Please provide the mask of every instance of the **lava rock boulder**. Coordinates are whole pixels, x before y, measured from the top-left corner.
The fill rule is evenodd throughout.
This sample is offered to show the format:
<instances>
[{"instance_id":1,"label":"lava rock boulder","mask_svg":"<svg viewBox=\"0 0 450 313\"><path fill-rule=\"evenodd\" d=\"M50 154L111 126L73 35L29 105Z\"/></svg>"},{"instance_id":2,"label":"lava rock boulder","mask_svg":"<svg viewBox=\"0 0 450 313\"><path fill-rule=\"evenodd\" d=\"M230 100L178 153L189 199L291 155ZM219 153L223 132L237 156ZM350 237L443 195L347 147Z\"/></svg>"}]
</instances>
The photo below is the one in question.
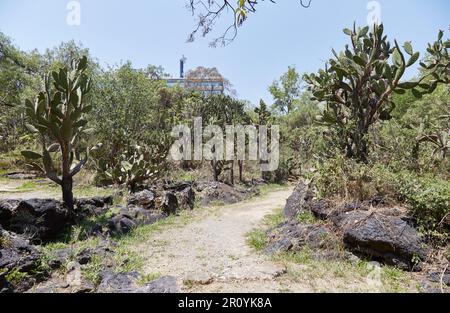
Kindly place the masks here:
<instances>
[{"instance_id":1,"label":"lava rock boulder","mask_svg":"<svg viewBox=\"0 0 450 313\"><path fill-rule=\"evenodd\" d=\"M334 218L334 223L342 230L344 243L349 249L376 258L383 260L386 264L393 265L406 269L413 269L416 264L420 261L425 261L428 257L430 250L422 240L419 234L415 228L411 226L409 222L399 217L386 215L375 212L365 211L353 211L351 212L343 213Z\"/></svg>"}]
</instances>

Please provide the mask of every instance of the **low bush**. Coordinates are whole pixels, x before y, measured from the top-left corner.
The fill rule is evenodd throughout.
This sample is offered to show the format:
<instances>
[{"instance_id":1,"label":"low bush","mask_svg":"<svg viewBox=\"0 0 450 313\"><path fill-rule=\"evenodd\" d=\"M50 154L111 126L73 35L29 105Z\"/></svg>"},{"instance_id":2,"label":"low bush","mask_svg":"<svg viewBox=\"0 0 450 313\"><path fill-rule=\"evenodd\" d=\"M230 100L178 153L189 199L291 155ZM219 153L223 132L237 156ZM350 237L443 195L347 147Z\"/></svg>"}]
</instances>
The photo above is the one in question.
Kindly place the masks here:
<instances>
[{"instance_id":1,"label":"low bush","mask_svg":"<svg viewBox=\"0 0 450 313\"><path fill-rule=\"evenodd\" d=\"M442 222L450 213L450 182L430 174L419 175L413 172L406 170L395 172L383 165L379 164L369 165L356 163L337 156L321 164L318 168L315 179L317 188L321 197L342 197L356 199L363 201L368 200L376 196L381 196L388 202L405 204L409 210L410 215L416 219L423 231L429 234L435 232L444 233Z\"/></svg>"}]
</instances>

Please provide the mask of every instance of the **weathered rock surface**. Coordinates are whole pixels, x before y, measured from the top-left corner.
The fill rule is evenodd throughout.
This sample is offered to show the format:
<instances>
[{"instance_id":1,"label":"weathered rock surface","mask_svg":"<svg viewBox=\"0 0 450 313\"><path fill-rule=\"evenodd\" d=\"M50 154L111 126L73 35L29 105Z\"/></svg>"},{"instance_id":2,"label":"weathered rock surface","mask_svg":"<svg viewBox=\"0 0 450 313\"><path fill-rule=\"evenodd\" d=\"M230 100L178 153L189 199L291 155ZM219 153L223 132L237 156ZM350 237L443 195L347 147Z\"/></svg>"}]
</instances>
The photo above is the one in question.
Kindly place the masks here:
<instances>
[{"instance_id":1,"label":"weathered rock surface","mask_svg":"<svg viewBox=\"0 0 450 313\"><path fill-rule=\"evenodd\" d=\"M82 273L81 266L78 262L72 260L67 266L66 281L67 287L71 293L89 293L94 291L95 287L93 283L89 281L84 277Z\"/></svg>"},{"instance_id":2,"label":"weathered rock surface","mask_svg":"<svg viewBox=\"0 0 450 313\"><path fill-rule=\"evenodd\" d=\"M20 202L20 200L0 200L0 225L1 225L5 228L9 227L13 212Z\"/></svg>"},{"instance_id":3,"label":"weathered rock surface","mask_svg":"<svg viewBox=\"0 0 450 313\"><path fill-rule=\"evenodd\" d=\"M117 273L107 270L102 273L102 276L101 282L97 290L98 293L175 293L179 292L179 288L177 284L176 278L168 276L161 278L149 283L142 285L138 284L141 277L137 272Z\"/></svg>"},{"instance_id":4,"label":"weathered rock surface","mask_svg":"<svg viewBox=\"0 0 450 313\"><path fill-rule=\"evenodd\" d=\"M107 234L111 235L118 234L125 234L130 232L134 228L140 226L152 224L160 220L167 218L168 215L160 211L150 210L144 209L140 207L130 206L126 207L116 207L111 209L119 211L107 220Z\"/></svg>"},{"instance_id":5,"label":"weathered rock surface","mask_svg":"<svg viewBox=\"0 0 450 313\"><path fill-rule=\"evenodd\" d=\"M125 234L130 232L133 228L137 227L138 224L135 222L131 216L125 213L119 213L118 215L114 216L108 220L108 224L109 234Z\"/></svg>"},{"instance_id":6,"label":"weathered rock surface","mask_svg":"<svg viewBox=\"0 0 450 313\"><path fill-rule=\"evenodd\" d=\"M164 192L161 199L160 210L164 213L168 215L171 215L176 213L178 208L178 200L175 194L171 192Z\"/></svg>"},{"instance_id":7,"label":"weathered rock surface","mask_svg":"<svg viewBox=\"0 0 450 313\"><path fill-rule=\"evenodd\" d=\"M15 270L22 272L29 272L35 269L40 256L39 252L25 237L4 230L0 228L0 269Z\"/></svg>"},{"instance_id":8,"label":"weathered rock surface","mask_svg":"<svg viewBox=\"0 0 450 313\"><path fill-rule=\"evenodd\" d=\"M113 203L113 197L111 196L107 196L105 197L101 197L85 198L77 199L76 201L76 205L78 208L82 208L87 206L91 206L99 208L102 208L106 206L114 204Z\"/></svg>"},{"instance_id":9,"label":"weathered rock surface","mask_svg":"<svg viewBox=\"0 0 450 313\"><path fill-rule=\"evenodd\" d=\"M313 197L313 195L309 188L309 186L303 182L300 182L295 188L293 194L287 199L286 204L283 211L283 215L288 219L295 218L299 213L308 209L307 205Z\"/></svg>"},{"instance_id":10,"label":"weathered rock surface","mask_svg":"<svg viewBox=\"0 0 450 313\"><path fill-rule=\"evenodd\" d=\"M178 210L193 210L195 205L195 200L196 196L191 182L175 182L177 183L167 184L163 186L164 191L169 191L175 194L177 198L178 204Z\"/></svg>"},{"instance_id":11,"label":"weathered rock surface","mask_svg":"<svg viewBox=\"0 0 450 313\"><path fill-rule=\"evenodd\" d=\"M0 293L5 293L9 292L9 288L10 288L9 284L6 279L6 273L2 273L4 272L0 273Z\"/></svg>"},{"instance_id":12,"label":"weathered rock surface","mask_svg":"<svg viewBox=\"0 0 450 313\"><path fill-rule=\"evenodd\" d=\"M362 211L353 211L338 215L333 222L342 230L344 237L343 239L345 244L349 249L384 260L387 264L394 265L405 268L411 268L419 261L428 259L429 249L422 240L418 232L406 221L400 217L390 216L374 212Z\"/></svg>"},{"instance_id":13,"label":"weathered rock surface","mask_svg":"<svg viewBox=\"0 0 450 313\"><path fill-rule=\"evenodd\" d=\"M193 210L195 205L195 193L192 187L188 187L183 190L179 192L176 193L180 210Z\"/></svg>"},{"instance_id":14,"label":"weathered rock surface","mask_svg":"<svg viewBox=\"0 0 450 313\"><path fill-rule=\"evenodd\" d=\"M128 204L130 205L139 206L145 209L150 210L155 209L155 193L151 190L143 190L143 191L136 193L132 195L128 198Z\"/></svg>"},{"instance_id":15,"label":"weathered rock surface","mask_svg":"<svg viewBox=\"0 0 450 313\"><path fill-rule=\"evenodd\" d=\"M318 239L324 236L333 238L332 233L338 233L342 234L344 244L347 249L356 254L372 257L377 260L381 260L387 264L394 265L407 270L420 270L420 261L426 261L430 251L415 228L412 219L408 217L405 209L397 207L389 207L382 197L375 197L368 201L352 201L339 206L328 200L315 200L305 184L300 182L287 202L283 212L286 219L291 221L280 225L268 233L270 244L265 252L272 253L283 251L297 250L306 244L315 249L330 249L330 247L322 247ZM329 226L311 225L303 225L293 220L301 212L307 210L311 211L314 216L322 220L331 222L335 226L332 230Z\"/></svg>"},{"instance_id":16,"label":"weathered rock surface","mask_svg":"<svg viewBox=\"0 0 450 313\"><path fill-rule=\"evenodd\" d=\"M39 263L40 253L25 237L3 230L0 226L0 292L21 292L30 288L36 281L31 275L27 275L20 279L20 281L8 281L6 277L10 273L14 272L18 275L30 274L36 269Z\"/></svg>"},{"instance_id":17,"label":"weathered rock surface","mask_svg":"<svg viewBox=\"0 0 450 313\"><path fill-rule=\"evenodd\" d=\"M1 225L6 229L13 232L24 235L33 240L38 242L51 240L69 223L70 219L68 210L58 201L50 199L31 199L22 201L14 200L9 200L3 201L0 205Z\"/></svg>"},{"instance_id":18,"label":"weathered rock surface","mask_svg":"<svg viewBox=\"0 0 450 313\"><path fill-rule=\"evenodd\" d=\"M251 197L258 194L259 190L256 188L251 187L249 188L243 188L232 186L219 182L198 182L196 185L196 190L200 192L201 204L203 206L209 206L215 203L232 204L242 201Z\"/></svg>"},{"instance_id":19,"label":"weathered rock surface","mask_svg":"<svg viewBox=\"0 0 450 313\"><path fill-rule=\"evenodd\" d=\"M445 273L436 273L438 272L429 273L428 277L431 282L437 283L441 283L441 279L443 284L450 287L450 271L446 271Z\"/></svg>"},{"instance_id":20,"label":"weathered rock surface","mask_svg":"<svg viewBox=\"0 0 450 313\"><path fill-rule=\"evenodd\" d=\"M265 251L267 254L275 254L280 252L295 251L299 251L306 246L313 249L327 249L331 252L334 248L338 247L339 243L331 230L325 225L306 225L293 221L288 221L269 231L268 235L269 237L269 243Z\"/></svg>"}]
</instances>

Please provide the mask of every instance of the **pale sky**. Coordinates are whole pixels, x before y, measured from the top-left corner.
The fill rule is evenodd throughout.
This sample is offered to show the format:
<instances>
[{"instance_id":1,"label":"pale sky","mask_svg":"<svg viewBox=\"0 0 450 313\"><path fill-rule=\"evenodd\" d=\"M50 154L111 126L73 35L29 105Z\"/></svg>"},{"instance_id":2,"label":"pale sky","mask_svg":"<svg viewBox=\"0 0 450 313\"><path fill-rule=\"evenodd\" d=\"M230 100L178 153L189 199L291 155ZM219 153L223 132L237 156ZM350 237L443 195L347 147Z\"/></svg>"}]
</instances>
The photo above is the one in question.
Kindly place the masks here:
<instances>
[{"instance_id":1,"label":"pale sky","mask_svg":"<svg viewBox=\"0 0 450 313\"><path fill-rule=\"evenodd\" d=\"M258 12L250 16L234 42L225 48L210 48L208 44L214 36L186 44L186 38L195 25L194 19L185 7L187 0L81 0L81 26L69 26L66 21L68 0L0 0L0 31L12 38L17 46L26 51L36 48L41 51L72 39L83 44L103 64L114 64L129 60L133 62L134 67L144 67L150 64L163 66L169 74L178 77L178 61L183 54L187 57L187 69L199 66L216 67L232 82L240 98L256 103L262 98L272 103L267 87L291 65L295 65L300 72L316 72L331 55L331 48L342 50L348 39L342 32L343 27L350 27L355 20L358 25L367 25L367 0L313 0L310 9L303 9L297 0L278 0L275 5L265 0L258 5ZM450 0L380 0L381 16L389 38L396 38L402 43L407 40L411 40L415 49L424 52L428 42L435 40L438 29L448 30L450 23ZM217 25L219 32L229 21L230 16L224 16L221 23ZM416 73L414 69L408 72L410 77Z\"/></svg>"}]
</instances>

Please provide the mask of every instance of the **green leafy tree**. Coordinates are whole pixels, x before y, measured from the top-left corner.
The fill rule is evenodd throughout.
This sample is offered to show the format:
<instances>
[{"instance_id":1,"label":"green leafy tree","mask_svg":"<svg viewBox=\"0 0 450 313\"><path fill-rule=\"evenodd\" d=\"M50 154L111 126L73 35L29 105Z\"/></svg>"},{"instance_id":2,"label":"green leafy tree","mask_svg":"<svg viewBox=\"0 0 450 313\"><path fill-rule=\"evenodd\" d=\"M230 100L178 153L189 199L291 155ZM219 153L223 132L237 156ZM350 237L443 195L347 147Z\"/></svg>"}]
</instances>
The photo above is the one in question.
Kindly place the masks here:
<instances>
[{"instance_id":1,"label":"green leafy tree","mask_svg":"<svg viewBox=\"0 0 450 313\"><path fill-rule=\"evenodd\" d=\"M132 68L132 63L128 62L118 67L105 70L100 74L93 88L92 97L96 104L92 114L92 121L95 122L97 140L103 144L93 154L97 171L97 182L103 184L126 184L132 191L136 189L137 185L149 179L155 179L164 174L167 164L161 156L166 155L169 148L170 129L177 118L176 111L179 107L181 98L177 90L168 89L163 80L151 79L150 75L156 71L151 67L144 70ZM159 77L161 71L157 70Z\"/></svg>"},{"instance_id":2,"label":"green leafy tree","mask_svg":"<svg viewBox=\"0 0 450 313\"><path fill-rule=\"evenodd\" d=\"M351 44L346 46L345 50L338 54L333 50L334 58L330 59L325 69L320 70L318 74L305 75L304 80L308 83L314 99L325 103L326 107L319 121L335 130L336 137L342 148L345 148L347 157L354 158L360 161L366 162L368 158L367 136L370 128L377 120L389 120L395 105L392 100L393 93L404 93L406 90L416 88L420 82L401 82L406 69L414 64L419 58L419 52L414 52L410 42L405 42L403 47L406 55L396 40L392 46L384 34L384 25L375 25L371 31L368 27L361 28L345 29L344 33L350 37Z\"/></svg>"},{"instance_id":3,"label":"green leafy tree","mask_svg":"<svg viewBox=\"0 0 450 313\"><path fill-rule=\"evenodd\" d=\"M26 97L36 93L40 84L39 77L36 77L35 72L38 65L38 57L33 53L28 54L20 50L12 44L10 39L0 32L0 152L9 152L15 150L18 145L23 144L25 131L22 110L19 105L24 101Z\"/></svg>"},{"instance_id":4,"label":"green leafy tree","mask_svg":"<svg viewBox=\"0 0 450 313\"><path fill-rule=\"evenodd\" d=\"M30 122L27 127L31 132L40 135L42 143L42 154L31 151L22 151L23 156L27 159L35 161L31 165L35 168L41 170L50 179L61 186L64 204L72 211L74 207L73 190L73 178L85 165L88 159L89 149L86 148L82 159L80 140L84 133L89 132L86 128L87 120L83 117L93 108L88 103L87 95L91 88L91 80L85 73L88 67L87 57L73 60L70 67L61 68L45 78L45 88L35 99L34 104L30 99L25 102L26 113ZM51 153L58 153L60 157L61 168L59 177ZM42 166L35 162L42 160Z\"/></svg>"},{"instance_id":5,"label":"green leafy tree","mask_svg":"<svg viewBox=\"0 0 450 313\"><path fill-rule=\"evenodd\" d=\"M275 100L274 107L283 113L291 113L301 93L301 78L299 74L294 67L289 67L287 72L281 76L280 80L274 82L269 88L269 90Z\"/></svg>"}]
</instances>

